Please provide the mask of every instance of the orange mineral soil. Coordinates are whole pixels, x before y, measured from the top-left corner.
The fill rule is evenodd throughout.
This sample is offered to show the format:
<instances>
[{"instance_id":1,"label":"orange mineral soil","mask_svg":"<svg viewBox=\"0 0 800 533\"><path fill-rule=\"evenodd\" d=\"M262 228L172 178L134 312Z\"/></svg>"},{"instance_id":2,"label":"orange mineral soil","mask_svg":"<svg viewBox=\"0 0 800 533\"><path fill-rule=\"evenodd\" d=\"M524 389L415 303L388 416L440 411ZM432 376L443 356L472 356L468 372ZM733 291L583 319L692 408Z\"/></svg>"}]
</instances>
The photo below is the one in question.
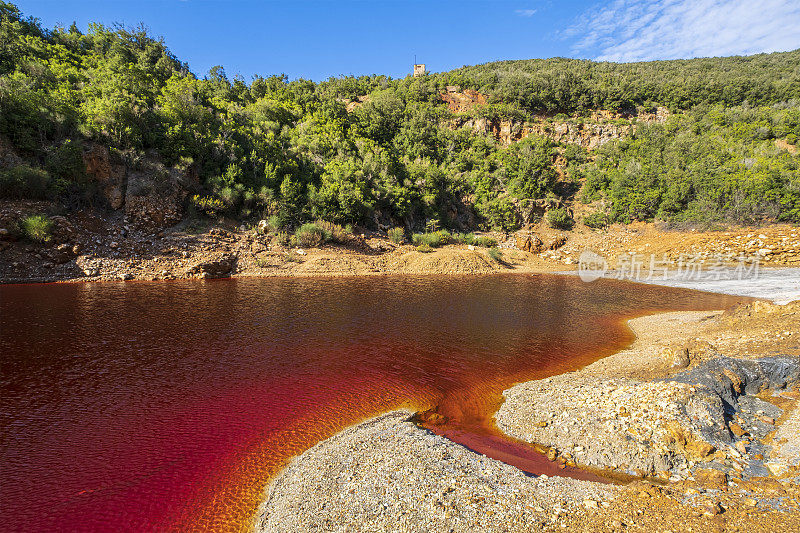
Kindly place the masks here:
<instances>
[{"instance_id":1,"label":"orange mineral soil","mask_svg":"<svg viewBox=\"0 0 800 533\"><path fill-rule=\"evenodd\" d=\"M626 346L633 339L624 319L663 310L720 309L739 301L733 297L605 280L587 284L574 277L507 275L479 277L459 276L267 279L0 286L1 420L0 497L3 531L126 531L183 530L243 531L249 528L267 482L295 455L363 418L403 406L426 413L426 426L460 443L534 473L553 473L558 467L520 443L501 436L490 420L504 389L514 383L575 369ZM593 474L573 470L572 475L587 477Z\"/></svg>"}]
</instances>

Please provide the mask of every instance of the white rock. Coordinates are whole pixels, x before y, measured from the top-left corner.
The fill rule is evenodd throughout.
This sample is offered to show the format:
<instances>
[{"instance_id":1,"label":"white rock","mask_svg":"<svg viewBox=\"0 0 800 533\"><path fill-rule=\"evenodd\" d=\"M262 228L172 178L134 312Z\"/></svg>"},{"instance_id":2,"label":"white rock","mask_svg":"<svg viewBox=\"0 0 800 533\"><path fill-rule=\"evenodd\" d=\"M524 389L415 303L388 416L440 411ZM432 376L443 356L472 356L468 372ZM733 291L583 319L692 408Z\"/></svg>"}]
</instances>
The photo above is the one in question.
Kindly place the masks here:
<instances>
[{"instance_id":1,"label":"white rock","mask_svg":"<svg viewBox=\"0 0 800 533\"><path fill-rule=\"evenodd\" d=\"M788 469L786 465L782 463L774 461L770 461L765 463L766 468L775 476L779 476L787 472Z\"/></svg>"}]
</instances>

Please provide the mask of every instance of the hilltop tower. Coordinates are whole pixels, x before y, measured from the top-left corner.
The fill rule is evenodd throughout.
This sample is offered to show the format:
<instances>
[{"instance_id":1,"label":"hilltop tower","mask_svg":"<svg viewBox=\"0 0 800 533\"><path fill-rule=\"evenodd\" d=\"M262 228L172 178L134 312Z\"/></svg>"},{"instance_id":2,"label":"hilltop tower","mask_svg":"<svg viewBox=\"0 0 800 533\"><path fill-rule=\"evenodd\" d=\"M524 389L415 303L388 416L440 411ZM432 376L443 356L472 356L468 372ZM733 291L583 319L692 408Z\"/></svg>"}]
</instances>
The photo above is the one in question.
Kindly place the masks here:
<instances>
[{"instance_id":1,"label":"hilltop tower","mask_svg":"<svg viewBox=\"0 0 800 533\"><path fill-rule=\"evenodd\" d=\"M414 64L413 69L413 77L420 77L425 75L426 73L426 68L425 64Z\"/></svg>"}]
</instances>

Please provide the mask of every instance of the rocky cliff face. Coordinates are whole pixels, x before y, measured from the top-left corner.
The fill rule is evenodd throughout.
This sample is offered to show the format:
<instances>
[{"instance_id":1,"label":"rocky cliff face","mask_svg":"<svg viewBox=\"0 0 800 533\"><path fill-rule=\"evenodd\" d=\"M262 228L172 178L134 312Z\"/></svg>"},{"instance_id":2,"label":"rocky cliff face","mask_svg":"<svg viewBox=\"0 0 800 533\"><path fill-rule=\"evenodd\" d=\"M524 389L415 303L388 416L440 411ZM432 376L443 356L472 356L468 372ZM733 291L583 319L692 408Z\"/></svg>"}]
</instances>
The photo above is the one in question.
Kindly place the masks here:
<instances>
[{"instance_id":1,"label":"rocky cliff face","mask_svg":"<svg viewBox=\"0 0 800 533\"><path fill-rule=\"evenodd\" d=\"M446 92L441 95L441 99L446 102L451 112L456 113L462 113L478 105L485 105L488 101L488 97L476 91L467 89L461 93L459 86L447 86Z\"/></svg>"},{"instance_id":2,"label":"rocky cliff face","mask_svg":"<svg viewBox=\"0 0 800 533\"><path fill-rule=\"evenodd\" d=\"M168 169L159 163L152 161L144 162L142 169L129 169L124 164L113 162L107 147L96 143L90 143L84 151L83 158L88 176L100 185L103 195L114 210L124 209L126 217L133 223L155 229L159 229L173 225L182 219L183 202L187 195L187 186L198 180L191 168L187 170Z\"/></svg>"},{"instance_id":3,"label":"rocky cliff face","mask_svg":"<svg viewBox=\"0 0 800 533\"><path fill-rule=\"evenodd\" d=\"M596 110L586 118L558 121L547 115L543 115L530 122L523 122L510 119L498 119L457 117L451 121L451 127L455 128L466 127L480 133L490 134L503 144L507 146L532 134L549 137L560 143L577 144L589 150L593 150L612 140L623 138L631 134L639 123L663 123L669 114L667 108L659 107L652 111L640 110L635 113L618 113L606 110ZM476 91L467 89L462 92L458 86L448 86L441 97L452 113L463 113L488 103L488 97Z\"/></svg>"},{"instance_id":4,"label":"rocky cliff face","mask_svg":"<svg viewBox=\"0 0 800 533\"><path fill-rule=\"evenodd\" d=\"M133 222L151 228L162 228L174 225L181 220L183 212L183 204L188 192L188 187L197 183L197 177L192 170L168 169L159 164L154 163L146 166L143 170L129 172L128 181L125 198L125 215Z\"/></svg>"},{"instance_id":5,"label":"rocky cliff face","mask_svg":"<svg viewBox=\"0 0 800 533\"><path fill-rule=\"evenodd\" d=\"M498 119L474 118L455 118L451 123L451 127L456 128L466 127L480 133L490 134L498 141L505 145L509 145L533 134L548 137L559 143L577 144L589 150L594 150L610 141L624 138L632 134L640 123L647 122L663 122L667 116L665 110L659 114L642 114L642 118L637 117L626 123L615 121L572 121L539 120L532 122L522 122L511 119L504 120Z\"/></svg>"},{"instance_id":6,"label":"rocky cliff face","mask_svg":"<svg viewBox=\"0 0 800 533\"><path fill-rule=\"evenodd\" d=\"M108 147L92 142L83 153L83 159L87 173L92 179L100 184L103 194L113 209L117 210L122 207L125 199L126 177L126 169L124 165L112 163Z\"/></svg>"},{"instance_id":7,"label":"rocky cliff face","mask_svg":"<svg viewBox=\"0 0 800 533\"><path fill-rule=\"evenodd\" d=\"M554 120L552 115L542 115L530 122L525 122L508 119L457 116L450 121L449 126L454 129L465 127L480 133L490 134L498 141L505 145L509 145L533 134L552 138L555 142L579 145L589 150L593 150L612 140L621 139L633 133L639 123L663 123L669 115L667 108L659 107L652 111L639 110L635 113L621 113L605 110L594 110L589 116L562 121ZM470 89L461 90L460 86L447 86L446 91L440 94L441 99L452 113L460 114L488 104L489 96ZM370 100L369 94L352 100L348 99L341 100L349 113Z\"/></svg>"}]
</instances>

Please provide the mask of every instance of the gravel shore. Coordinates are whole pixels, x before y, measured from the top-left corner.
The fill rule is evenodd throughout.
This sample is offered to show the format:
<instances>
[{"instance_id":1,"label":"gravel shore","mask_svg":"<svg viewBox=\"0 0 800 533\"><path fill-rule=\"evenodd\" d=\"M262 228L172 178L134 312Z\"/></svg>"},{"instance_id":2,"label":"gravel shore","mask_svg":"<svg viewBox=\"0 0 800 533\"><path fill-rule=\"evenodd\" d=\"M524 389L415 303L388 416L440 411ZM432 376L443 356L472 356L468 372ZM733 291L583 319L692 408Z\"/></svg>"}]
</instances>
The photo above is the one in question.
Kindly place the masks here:
<instances>
[{"instance_id":1,"label":"gravel shore","mask_svg":"<svg viewBox=\"0 0 800 533\"><path fill-rule=\"evenodd\" d=\"M582 513L586 506L601 506L613 499L620 487L559 477L530 477L513 467L470 451L444 438L419 428L408 420L412 413L399 411L381 416L344 431L312 448L293 461L269 488L266 500L259 512L257 530L266 532L329 531L386 531L395 530L413 532L444 531L470 532L477 531L518 531L548 524L560 515Z\"/></svg>"}]
</instances>

